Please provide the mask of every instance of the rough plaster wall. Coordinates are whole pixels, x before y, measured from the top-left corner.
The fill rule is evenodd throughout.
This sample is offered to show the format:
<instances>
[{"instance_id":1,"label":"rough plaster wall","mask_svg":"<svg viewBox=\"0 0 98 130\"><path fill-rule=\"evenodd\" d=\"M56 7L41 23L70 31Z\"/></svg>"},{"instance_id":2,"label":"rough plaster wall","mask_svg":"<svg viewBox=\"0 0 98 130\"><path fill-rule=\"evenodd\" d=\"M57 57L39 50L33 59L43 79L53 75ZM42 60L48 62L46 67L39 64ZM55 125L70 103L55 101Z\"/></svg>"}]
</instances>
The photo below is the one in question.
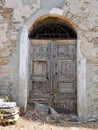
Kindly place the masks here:
<instances>
[{"instance_id":1,"label":"rough plaster wall","mask_svg":"<svg viewBox=\"0 0 98 130\"><path fill-rule=\"evenodd\" d=\"M87 84L88 88L87 86L88 92L88 100L89 98L88 102L89 108L88 106L89 112L89 117L96 118L98 119L98 64L92 64L88 63L87 66L87 76L89 74L88 78L87 79Z\"/></svg>"},{"instance_id":2,"label":"rough plaster wall","mask_svg":"<svg viewBox=\"0 0 98 130\"><path fill-rule=\"evenodd\" d=\"M38 2L33 2L32 4L28 5L23 5L22 1L20 0L13 0L15 1L11 0L7 1L9 0L5 0L5 6L10 8L14 8L13 19L15 21L20 22L18 23L19 27L29 18L30 14L31 15L38 9L40 8L40 4L38 0L36 1Z\"/></svg>"},{"instance_id":3,"label":"rough plaster wall","mask_svg":"<svg viewBox=\"0 0 98 130\"><path fill-rule=\"evenodd\" d=\"M44 8L49 7L57 7L62 8L62 7L66 1L67 0L49 0L47 3L46 0L22 0L24 5L27 5L40 3L40 7L42 8L46 7Z\"/></svg>"},{"instance_id":4,"label":"rough plaster wall","mask_svg":"<svg viewBox=\"0 0 98 130\"><path fill-rule=\"evenodd\" d=\"M39 0L22 0L23 5L25 5L36 4L41 1Z\"/></svg>"},{"instance_id":5,"label":"rough plaster wall","mask_svg":"<svg viewBox=\"0 0 98 130\"><path fill-rule=\"evenodd\" d=\"M20 28L28 19L31 15L41 8L56 7L63 8L64 10L64 15L71 19L75 24L75 27L77 31L78 35L78 39L81 40L81 51L87 60L87 88L88 104L89 111L88 116L91 117L98 118L98 66L98 10L97 12L98 6L98 1L96 0L71 0L73 1L67 0L51 0L47 2L45 2L45 0L16 0L0 0L0 93L11 93L13 97L17 102L18 100L18 68L19 64L18 53L19 55L18 48L19 46L17 40L17 36L19 32Z\"/></svg>"}]
</instances>

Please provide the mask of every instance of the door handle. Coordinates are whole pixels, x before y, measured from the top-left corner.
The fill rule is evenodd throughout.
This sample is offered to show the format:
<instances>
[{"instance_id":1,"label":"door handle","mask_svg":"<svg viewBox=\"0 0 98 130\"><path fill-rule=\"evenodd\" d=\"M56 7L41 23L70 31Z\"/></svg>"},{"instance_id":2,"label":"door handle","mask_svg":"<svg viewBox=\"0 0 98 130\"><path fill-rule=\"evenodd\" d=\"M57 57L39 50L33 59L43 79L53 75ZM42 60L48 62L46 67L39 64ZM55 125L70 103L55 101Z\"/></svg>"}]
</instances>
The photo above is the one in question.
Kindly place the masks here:
<instances>
[{"instance_id":1,"label":"door handle","mask_svg":"<svg viewBox=\"0 0 98 130\"><path fill-rule=\"evenodd\" d=\"M57 75L59 73L56 72L55 74Z\"/></svg>"},{"instance_id":2,"label":"door handle","mask_svg":"<svg viewBox=\"0 0 98 130\"><path fill-rule=\"evenodd\" d=\"M49 74L47 73L46 75L46 79L49 80Z\"/></svg>"}]
</instances>

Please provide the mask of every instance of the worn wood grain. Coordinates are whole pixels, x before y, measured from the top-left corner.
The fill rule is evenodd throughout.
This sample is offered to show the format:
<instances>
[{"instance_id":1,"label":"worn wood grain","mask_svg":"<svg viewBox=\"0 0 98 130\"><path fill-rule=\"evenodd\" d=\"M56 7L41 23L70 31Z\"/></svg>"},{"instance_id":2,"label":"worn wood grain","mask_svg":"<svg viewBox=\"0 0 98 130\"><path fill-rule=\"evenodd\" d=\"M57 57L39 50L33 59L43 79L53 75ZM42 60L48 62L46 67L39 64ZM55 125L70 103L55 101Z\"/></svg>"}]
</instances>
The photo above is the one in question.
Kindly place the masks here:
<instances>
[{"instance_id":1,"label":"worn wood grain","mask_svg":"<svg viewBox=\"0 0 98 130\"><path fill-rule=\"evenodd\" d=\"M57 111L63 113L61 112L67 113L76 112L77 106L77 94L76 89L77 91L76 82L76 45L74 40L64 41L60 40L54 41L50 40L44 41L34 40L36 41L31 41L31 54L32 70L31 68L32 73L31 78L32 86L30 90L30 93L29 102L36 102L40 103L47 104L55 108Z\"/></svg>"}]
</instances>

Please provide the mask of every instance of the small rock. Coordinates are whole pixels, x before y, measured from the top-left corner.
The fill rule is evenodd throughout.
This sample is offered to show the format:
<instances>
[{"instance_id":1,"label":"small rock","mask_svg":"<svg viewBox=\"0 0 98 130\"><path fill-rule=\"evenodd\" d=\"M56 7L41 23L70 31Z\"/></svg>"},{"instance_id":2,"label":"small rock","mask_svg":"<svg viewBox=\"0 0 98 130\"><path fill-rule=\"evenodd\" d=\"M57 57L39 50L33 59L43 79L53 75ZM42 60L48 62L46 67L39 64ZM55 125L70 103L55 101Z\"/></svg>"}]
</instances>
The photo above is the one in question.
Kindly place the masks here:
<instances>
[{"instance_id":1,"label":"small rock","mask_svg":"<svg viewBox=\"0 0 98 130\"><path fill-rule=\"evenodd\" d=\"M48 116L47 115L45 120L47 121L50 121L52 119Z\"/></svg>"},{"instance_id":2,"label":"small rock","mask_svg":"<svg viewBox=\"0 0 98 130\"><path fill-rule=\"evenodd\" d=\"M79 121L79 118L76 116L74 115L70 117L70 121L75 122Z\"/></svg>"},{"instance_id":3,"label":"small rock","mask_svg":"<svg viewBox=\"0 0 98 130\"><path fill-rule=\"evenodd\" d=\"M88 122L96 122L98 120L94 119L88 119Z\"/></svg>"},{"instance_id":4,"label":"small rock","mask_svg":"<svg viewBox=\"0 0 98 130\"><path fill-rule=\"evenodd\" d=\"M42 113L42 112L47 114L48 112L49 107L48 106L43 104L35 103L34 110L35 110L40 113Z\"/></svg>"},{"instance_id":5,"label":"small rock","mask_svg":"<svg viewBox=\"0 0 98 130\"><path fill-rule=\"evenodd\" d=\"M58 113L51 107L49 107L48 113L54 115L58 115Z\"/></svg>"},{"instance_id":6,"label":"small rock","mask_svg":"<svg viewBox=\"0 0 98 130\"><path fill-rule=\"evenodd\" d=\"M51 115L51 119L56 120L58 120L62 117L59 115Z\"/></svg>"}]
</instances>

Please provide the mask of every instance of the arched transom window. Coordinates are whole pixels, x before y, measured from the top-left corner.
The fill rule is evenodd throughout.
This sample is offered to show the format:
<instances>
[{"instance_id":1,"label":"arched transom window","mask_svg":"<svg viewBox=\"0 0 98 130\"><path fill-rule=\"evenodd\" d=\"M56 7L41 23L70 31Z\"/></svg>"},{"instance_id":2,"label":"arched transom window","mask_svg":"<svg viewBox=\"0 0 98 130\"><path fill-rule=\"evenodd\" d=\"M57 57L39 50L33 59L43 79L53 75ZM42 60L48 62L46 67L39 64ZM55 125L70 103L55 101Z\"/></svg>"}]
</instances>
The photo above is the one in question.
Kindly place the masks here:
<instances>
[{"instance_id":1,"label":"arched transom window","mask_svg":"<svg viewBox=\"0 0 98 130\"><path fill-rule=\"evenodd\" d=\"M66 23L64 23L60 22L62 23L58 22L47 22L49 23L45 22L47 23L41 23L35 28L30 32L29 37L31 39L76 39L77 37L75 31Z\"/></svg>"}]
</instances>

